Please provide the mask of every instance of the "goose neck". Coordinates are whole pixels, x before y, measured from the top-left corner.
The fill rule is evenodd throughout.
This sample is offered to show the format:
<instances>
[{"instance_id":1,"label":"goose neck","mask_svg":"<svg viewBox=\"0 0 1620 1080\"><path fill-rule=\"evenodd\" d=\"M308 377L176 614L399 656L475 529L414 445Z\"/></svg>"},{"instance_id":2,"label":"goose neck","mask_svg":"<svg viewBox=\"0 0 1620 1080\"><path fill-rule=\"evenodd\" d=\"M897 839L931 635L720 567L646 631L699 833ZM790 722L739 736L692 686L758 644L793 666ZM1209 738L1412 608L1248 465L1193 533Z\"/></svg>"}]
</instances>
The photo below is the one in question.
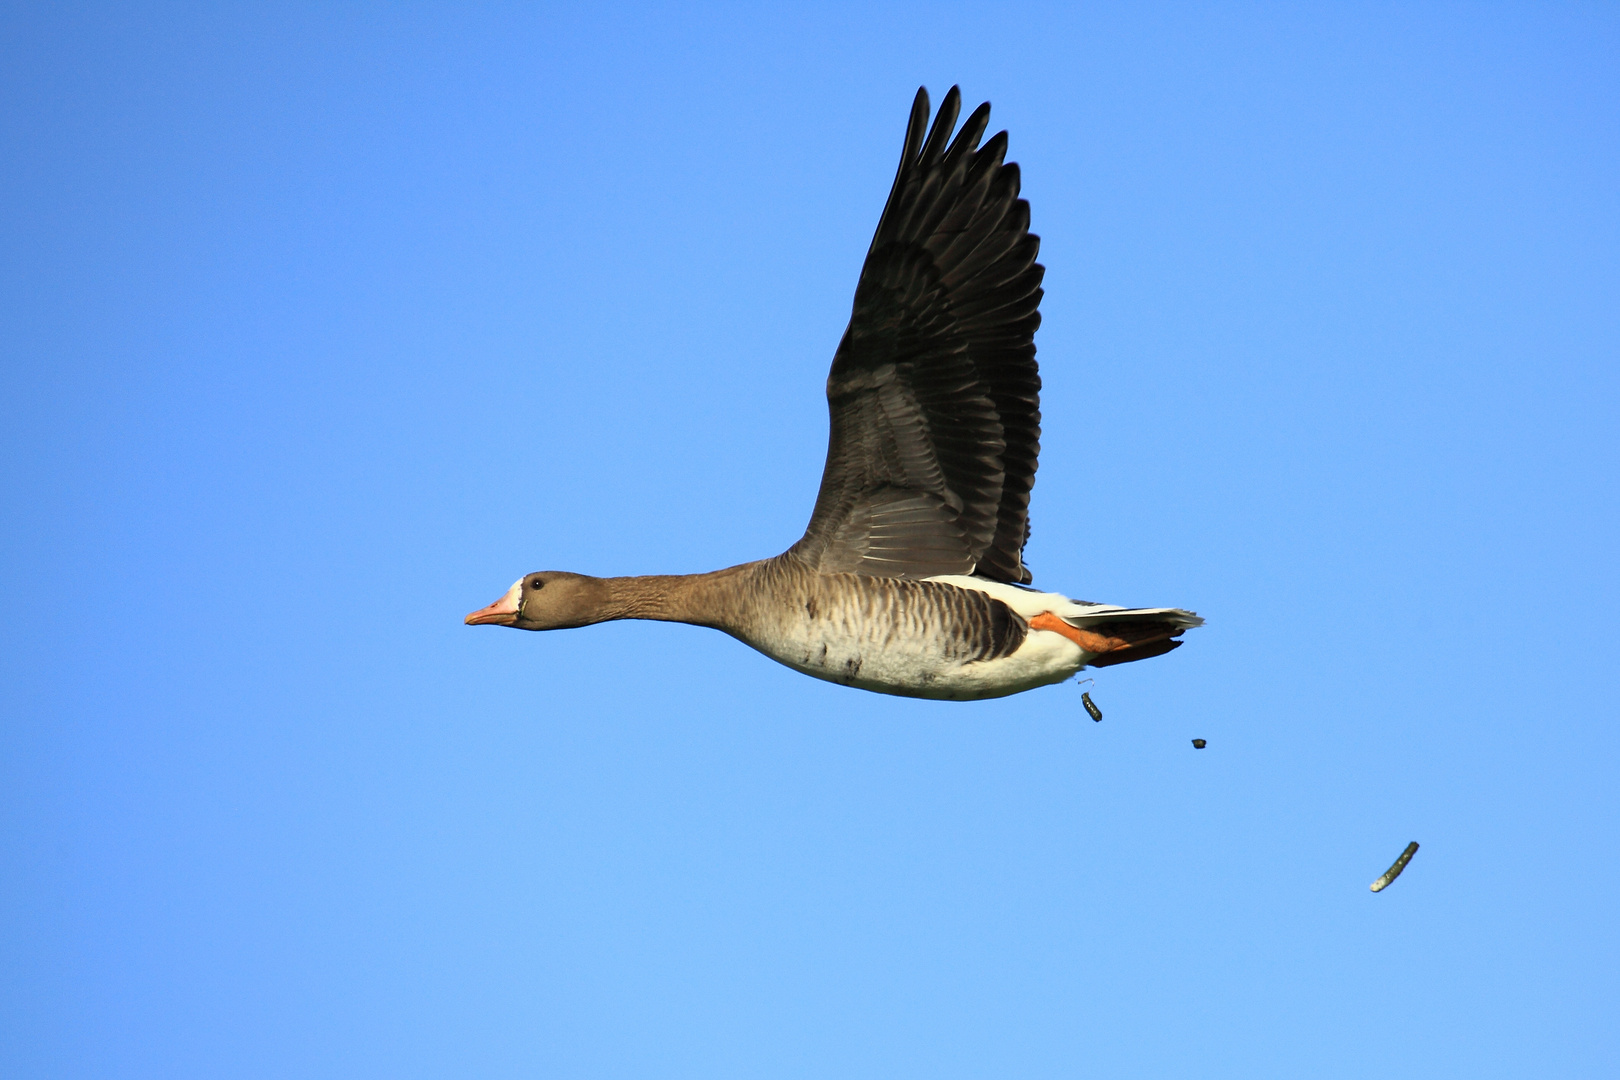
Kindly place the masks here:
<instances>
[{"instance_id":1,"label":"goose neck","mask_svg":"<svg viewBox=\"0 0 1620 1080\"><path fill-rule=\"evenodd\" d=\"M683 575L653 575L605 578L609 618L678 622L726 629L740 574L747 566L740 566L710 573Z\"/></svg>"}]
</instances>

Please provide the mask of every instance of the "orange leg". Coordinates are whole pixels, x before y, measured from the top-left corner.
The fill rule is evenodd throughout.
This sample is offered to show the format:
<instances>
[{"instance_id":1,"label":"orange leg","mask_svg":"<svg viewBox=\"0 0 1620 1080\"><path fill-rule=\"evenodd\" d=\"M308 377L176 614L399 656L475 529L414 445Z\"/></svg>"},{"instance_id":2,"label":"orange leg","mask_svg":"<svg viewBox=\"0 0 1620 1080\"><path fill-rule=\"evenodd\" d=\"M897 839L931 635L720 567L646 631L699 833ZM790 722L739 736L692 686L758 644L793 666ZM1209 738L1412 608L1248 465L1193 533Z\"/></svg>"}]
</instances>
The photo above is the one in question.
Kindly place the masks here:
<instances>
[{"instance_id":1,"label":"orange leg","mask_svg":"<svg viewBox=\"0 0 1620 1080\"><path fill-rule=\"evenodd\" d=\"M1045 612L1036 616L1030 620L1029 624L1032 629L1047 630L1059 633L1068 638L1088 653L1103 654L1119 649L1129 647L1130 643L1124 640L1076 628L1049 612Z\"/></svg>"}]
</instances>

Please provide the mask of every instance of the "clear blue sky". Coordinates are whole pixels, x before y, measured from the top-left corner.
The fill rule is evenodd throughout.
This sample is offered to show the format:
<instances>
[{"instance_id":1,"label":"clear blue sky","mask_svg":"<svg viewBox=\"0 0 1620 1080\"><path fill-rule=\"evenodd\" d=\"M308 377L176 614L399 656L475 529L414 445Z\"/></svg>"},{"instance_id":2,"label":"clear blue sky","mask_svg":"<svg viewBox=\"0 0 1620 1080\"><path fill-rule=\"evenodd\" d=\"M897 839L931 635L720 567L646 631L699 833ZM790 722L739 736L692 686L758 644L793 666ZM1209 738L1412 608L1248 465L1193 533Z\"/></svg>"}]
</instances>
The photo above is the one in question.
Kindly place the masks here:
<instances>
[{"instance_id":1,"label":"clear blue sky","mask_svg":"<svg viewBox=\"0 0 1620 1080\"><path fill-rule=\"evenodd\" d=\"M33 1078L1604 1077L1620 1072L1620 685L1616 685L1620 347L1620 15L1612 5L925 6L671 8L9 6L0 17L0 413L4 638L0 645L0 1075ZM1192 607L1210 620L1174 655L1097 674L1098 725L1069 685L969 706L885 698L806 679L709 630L633 622L549 635L462 627L461 616L535 568L607 574L702 571L782 551L806 523L825 448L824 378L895 164L912 93L958 83L1010 133L1048 268L1042 332L1045 434L1028 557L1038 585L1093 600ZM1391 890L1366 888L1410 839L1424 847Z\"/></svg>"}]
</instances>

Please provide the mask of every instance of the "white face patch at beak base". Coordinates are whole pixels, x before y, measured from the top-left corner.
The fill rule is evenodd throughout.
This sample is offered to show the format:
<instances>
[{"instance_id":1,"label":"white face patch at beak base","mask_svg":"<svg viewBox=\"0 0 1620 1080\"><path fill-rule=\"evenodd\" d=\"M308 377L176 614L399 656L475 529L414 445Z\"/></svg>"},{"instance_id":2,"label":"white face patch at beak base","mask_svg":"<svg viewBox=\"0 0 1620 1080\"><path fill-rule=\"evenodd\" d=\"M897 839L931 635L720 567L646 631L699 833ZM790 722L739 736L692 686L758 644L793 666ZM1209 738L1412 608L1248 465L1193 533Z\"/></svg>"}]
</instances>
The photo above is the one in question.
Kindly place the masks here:
<instances>
[{"instance_id":1,"label":"white face patch at beak base","mask_svg":"<svg viewBox=\"0 0 1620 1080\"><path fill-rule=\"evenodd\" d=\"M523 579L519 578L501 598L488 606L468 614L464 620L464 625L483 625L487 624L511 626L516 622L521 604Z\"/></svg>"}]
</instances>

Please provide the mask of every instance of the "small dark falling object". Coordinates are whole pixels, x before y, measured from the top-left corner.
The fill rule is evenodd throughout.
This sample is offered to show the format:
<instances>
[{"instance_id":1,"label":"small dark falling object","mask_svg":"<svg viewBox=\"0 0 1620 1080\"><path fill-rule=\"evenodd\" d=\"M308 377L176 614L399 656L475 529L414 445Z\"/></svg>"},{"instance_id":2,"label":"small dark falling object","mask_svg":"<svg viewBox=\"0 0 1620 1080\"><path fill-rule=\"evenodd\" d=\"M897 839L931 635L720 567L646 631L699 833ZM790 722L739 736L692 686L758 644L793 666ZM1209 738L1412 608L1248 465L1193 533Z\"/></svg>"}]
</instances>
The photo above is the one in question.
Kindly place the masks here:
<instances>
[{"instance_id":1,"label":"small dark falling object","mask_svg":"<svg viewBox=\"0 0 1620 1080\"><path fill-rule=\"evenodd\" d=\"M1419 847L1418 842L1412 841L1387 871L1370 886L1370 890L1374 892L1380 892L1389 885L1400 875Z\"/></svg>"},{"instance_id":2,"label":"small dark falling object","mask_svg":"<svg viewBox=\"0 0 1620 1080\"><path fill-rule=\"evenodd\" d=\"M1103 715L1100 709L1091 699L1089 692L1082 692L1082 698L1083 704L1087 712L1095 722L1101 722Z\"/></svg>"},{"instance_id":3,"label":"small dark falling object","mask_svg":"<svg viewBox=\"0 0 1620 1080\"><path fill-rule=\"evenodd\" d=\"M1192 744L1195 749L1202 749L1206 747L1207 741L1201 738L1195 738L1191 740Z\"/></svg>"}]
</instances>

